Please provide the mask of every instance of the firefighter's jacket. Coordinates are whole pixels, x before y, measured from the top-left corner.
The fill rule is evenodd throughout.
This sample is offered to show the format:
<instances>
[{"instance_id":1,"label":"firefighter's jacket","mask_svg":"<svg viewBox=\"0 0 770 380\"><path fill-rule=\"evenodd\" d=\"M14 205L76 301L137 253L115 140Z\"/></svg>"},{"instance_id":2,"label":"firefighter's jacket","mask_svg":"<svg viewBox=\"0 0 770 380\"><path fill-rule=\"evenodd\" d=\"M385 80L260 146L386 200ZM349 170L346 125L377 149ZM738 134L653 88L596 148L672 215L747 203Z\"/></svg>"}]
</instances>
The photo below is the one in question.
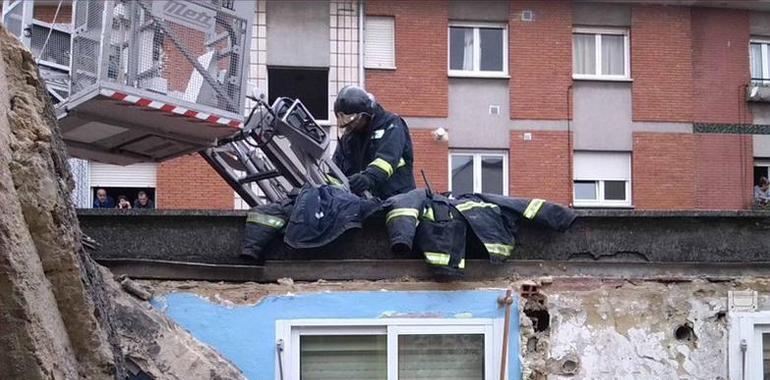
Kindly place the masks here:
<instances>
[{"instance_id":1,"label":"firefighter's jacket","mask_svg":"<svg viewBox=\"0 0 770 380\"><path fill-rule=\"evenodd\" d=\"M560 232L566 231L576 218L575 213L571 209L539 199L532 199L509 197L500 195L479 193L462 195L454 201L455 207L460 211L467 221L470 228L482 243L492 262L498 263L508 259L514 252L516 236L521 224L525 222L530 222L544 226Z\"/></svg>"},{"instance_id":2,"label":"firefighter's jacket","mask_svg":"<svg viewBox=\"0 0 770 380\"><path fill-rule=\"evenodd\" d=\"M333 157L333 161L347 177L360 173L369 177L373 184L369 190L375 196L381 199L385 199L393 195L407 192L416 188L413 173L413 164L414 158L412 144L407 125L399 116L385 110L377 104L367 131L359 133L349 132L342 136Z\"/></svg>"},{"instance_id":3,"label":"firefighter's jacket","mask_svg":"<svg viewBox=\"0 0 770 380\"><path fill-rule=\"evenodd\" d=\"M360 228L364 219L379 209L379 201L363 199L340 188L326 185L320 186L305 185L295 199L288 199L281 202L258 206L249 211L244 236L243 255L259 258L266 246L279 235L284 234L284 241L293 248L313 248L323 246L333 241L349 229Z\"/></svg>"},{"instance_id":4,"label":"firefighter's jacket","mask_svg":"<svg viewBox=\"0 0 770 380\"><path fill-rule=\"evenodd\" d=\"M415 242L417 250L422 252L427 263L434 266L457 271L464 269L465 263L466 226L482 243L492 262L499 263L512 256L519 227L525 220L543 225L559 231L564 231L571 225L575 218L574 212L568 208L538 199L513 198L489 194L468 194L452 200L436 195L430 196L425 190L419 189L389 199L383 205L387 211L386 222L392 249L396 251L409 251L412 247L411 242Z\"/></svg>"}]
</instances>

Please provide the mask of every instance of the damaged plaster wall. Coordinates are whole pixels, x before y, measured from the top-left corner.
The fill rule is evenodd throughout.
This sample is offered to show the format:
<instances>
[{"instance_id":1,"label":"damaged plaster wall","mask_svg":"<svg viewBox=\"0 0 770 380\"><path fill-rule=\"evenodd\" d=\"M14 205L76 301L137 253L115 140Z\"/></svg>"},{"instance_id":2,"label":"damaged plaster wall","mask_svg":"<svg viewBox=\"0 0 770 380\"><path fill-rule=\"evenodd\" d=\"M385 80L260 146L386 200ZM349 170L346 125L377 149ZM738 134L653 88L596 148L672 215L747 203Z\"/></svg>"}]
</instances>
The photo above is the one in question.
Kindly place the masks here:
<instances>
[{"instance_id":1,"label":"damaged plaster wall","mask_svg":"<svg viewBox=\"0 0 770 380\"><path fill-rule=\"evenodd\" d=\"M361 291L386 290L402 293L462 293L469 289L502 289L510 286L518 291L521 297L514 310L519 310L519 320L512 332L512 342L519 338L519 344L511 345L511 379L518 378L529 380L554 379L691 379L728 380L728 326L727 291L752 289L764 294L770 293L770 279L743 279L712 281L699 279L635 280L614 280L546 277L531 280L443 283L416 281L369 281L294 283L289 280L274 284L241 283L237 284L194 282L144 282L159 294L170 295L155 305L164 307L171 318L179 321L201 340L207 341L205 329L217 329L228 323L195 320L196 316L216 302L233 314L239 308L257 305L290 306L291 302L284 304L285 299L303 299L297 295L325 297L344 295L353 297ZM460 298L452 300L436 298L432 301L412 305L413 312L430 310L430 304L450 303L459 310L463 307L456 304L468 300ZM333 303L313 311L322 317L340 306ZM759 307L770 310L770 297L760 297ZM271 334L274 330L274 323L269 324L260 328ZM380 305L374 305L370 317L375 317ZM273 379L271 374L256 378ZM266 365L274 365L271 358Z\"/></svg>"}]
</instances>

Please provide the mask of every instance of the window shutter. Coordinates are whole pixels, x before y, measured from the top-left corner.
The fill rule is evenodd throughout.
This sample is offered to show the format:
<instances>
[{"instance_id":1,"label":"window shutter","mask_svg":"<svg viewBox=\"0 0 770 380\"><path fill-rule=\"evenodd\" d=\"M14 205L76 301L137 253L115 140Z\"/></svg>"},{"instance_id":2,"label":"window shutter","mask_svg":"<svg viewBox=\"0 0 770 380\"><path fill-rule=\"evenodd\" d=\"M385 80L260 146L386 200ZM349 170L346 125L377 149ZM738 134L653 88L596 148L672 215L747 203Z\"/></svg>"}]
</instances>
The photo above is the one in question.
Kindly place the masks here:
<instances>
[{"instance_id":1,"label":"window shutter","mask_svg":"<svg viewBox=\"0 0 770 380\"><path fill-rule=\"evenodd\" d=\"M156 187L156 177L157 163L143 163L124 166L90 162L90 187L123 187L152 188Z\"/></svg>"},{"instance_id":2,"label":"window shutter","mask_svg":"<svg viewBox=\"0 0 770 380\"><path fill-rule=\"evenodd\" d=\"M365 60L364 64L365 68L395 68L395 44L394 17L367 17L365 27Z\"/></svg>"},{"instance_id":3,"label":"window shutter","mask_svg":"<svg viewBox=\"0 0 770 380\"><path fill-rule=\"evenodd\" d=\"M361 335L359 336L301 336L300 341L300 363L301 379L306 380L353 379L385 380L387 376L387 347L385 335Z\"/></svg>"},{"instance_id":4,"label":"window shutter","mask_svg":"<svg viewBox=\"0 0 770 380\"><path fill-rule=\"evenodd\" d=\"M575 152L574 157L574 180L631 180L631 154L622 152Z\"/></svg>"}]
</instances>

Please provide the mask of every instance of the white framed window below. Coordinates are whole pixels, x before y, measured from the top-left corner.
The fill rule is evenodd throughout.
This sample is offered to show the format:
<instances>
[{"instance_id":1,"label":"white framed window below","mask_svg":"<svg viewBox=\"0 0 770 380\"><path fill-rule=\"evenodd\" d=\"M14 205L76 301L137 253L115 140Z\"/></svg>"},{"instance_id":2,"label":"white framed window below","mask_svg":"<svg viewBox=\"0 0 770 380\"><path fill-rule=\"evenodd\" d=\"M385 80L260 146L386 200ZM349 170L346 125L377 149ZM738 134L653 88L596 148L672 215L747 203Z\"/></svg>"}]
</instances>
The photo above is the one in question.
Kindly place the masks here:
<instances>
[{"instance_id":1,"label":"white framed window below","mask_svg":"<svg viewBox=\"0 0 770 380\"><path fill-rule=\"evenodd\" d=\"M747 312L730 312L730 319L728 349L728 358L729 378L740 379L759 379L766 378L770 372L770 311Z\"/></svg>"},{"instance_id":2,"label":"white framed window below","mask_svg":"<svg viewBox=\"0 0 770 380\"><path fill-rule=\"evenodd\" d=\"M770 39L758 39L752 38L750 41L750 54L751 76L752 83L770 85L770 65L768 57L768 47L770 44Z\"/></svg>"},{"instance_id":3,"label":"white framed window below","mask_svg":"<svg viewBox=\"0 0 770 380\"><path fill-rule=\"evenodd\" d=\"M367 16L365 21L364 54L364 67L367 69L396 69L395 58L395 21L394 17Z\"/></svg>"},{"instance_id":4,"label":"white framed window below","mask_svg":"<svg viewBox=\"0 0 770 380\"><path fill-rule=\"evenodd\" d=\"M573 79L606 80L614 80L627 81L631 80L630 69L630 54L629 31L624 28L573 28Z\"/></svg>"},{"instance_id":5,"label":"white framed window below","mask_svg":"<svg viewBox=\"0 0 770 380\"><path fill-rule=\"evenodd\" d=\"M401 379L435 379L460 377L464 379L495 379L499 374L502 343L503 320L482 318L457 320L437 319L395 319L338 319L280 320L276 322L276 343L284 348L276 359L276 379L280 379L281 372L287 380L329 378L396 380Z\"/></svg>"},{"instance_id":6,"label":"white framed window below","mask_svg":"<svg viewBox=\"0 0 770 380\"><path fill-rule=\"evenodd\" d=\"M632 207L631 196L631 154L624 152L575 152L573 159L574 164L573 171L574 175L573 186L573 206L578 207Z\"/></svg>"},{"instance_id":7,"label":"white framed window below","mask_svg":"<svg viewBox=\"0 0 770 380\"><path fill-rule=\"evenodd\" d=\"M470 23L450 22L448 32L448 75L455 77L475 77L508 78L508 38L507 25L491 23Z\"/></svg>"},{"instance_id":8,"label":"white framed window below","mask_svg":"<svg viewBox=\"0 0 770 380\"><path fill-rule=\"evenodd\" d=\"M488 193L504 195L508 195L508 152L478 152L452 151L449 158L449 190L455 195L470 193Z\"/></svg>"}]
</instances>

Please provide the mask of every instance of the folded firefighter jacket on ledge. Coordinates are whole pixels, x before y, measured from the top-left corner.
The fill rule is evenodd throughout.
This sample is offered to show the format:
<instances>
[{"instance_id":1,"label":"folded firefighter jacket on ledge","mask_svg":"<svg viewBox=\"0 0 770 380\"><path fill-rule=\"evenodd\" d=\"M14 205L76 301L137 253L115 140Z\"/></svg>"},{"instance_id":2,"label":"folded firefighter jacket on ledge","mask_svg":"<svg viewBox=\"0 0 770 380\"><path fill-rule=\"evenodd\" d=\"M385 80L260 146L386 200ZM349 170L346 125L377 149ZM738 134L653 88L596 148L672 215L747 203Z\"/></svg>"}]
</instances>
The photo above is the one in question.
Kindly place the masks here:
<instances>
[{"instance_id":1,"label":"folded firefighter jacket on ledge","mask_svg":"<svg viewBox=\"0 0 770 380\"><path fill-rule=\"evenodd\" d=\"M276 203L257 206L248 212L242 255L259 258L263 250L275 237L284 234L284 242L294 248L316 248L331 243L346 231L353 228L360 228L363 221L380 207L380 201L361 198L343 189L333 186L317 186L305 185L295 198Z\"/></svg>"},{"instance_id":2,"label":"folded firefighter jacket on ledge","mask_svg":"<svg viewBox=\"0 0 770 380\"><path fill-rule=\"evenodd\" d=\"M532 222L562 232L572 224L577 216L571 209L539 199L515 198L491 194L467 194L451 199L438 195L430 195L425 189L417 189L410 192L389 198L383 205L387 212L386 223L392 249L397 252L407 252L415 248L422 253L427 263L434 266L456 271L464 269L466 236L468 230L478 238L493 263L500 263L510 257L514 251L516 235L522 222Z\"/></svg>"}]
</instances>

